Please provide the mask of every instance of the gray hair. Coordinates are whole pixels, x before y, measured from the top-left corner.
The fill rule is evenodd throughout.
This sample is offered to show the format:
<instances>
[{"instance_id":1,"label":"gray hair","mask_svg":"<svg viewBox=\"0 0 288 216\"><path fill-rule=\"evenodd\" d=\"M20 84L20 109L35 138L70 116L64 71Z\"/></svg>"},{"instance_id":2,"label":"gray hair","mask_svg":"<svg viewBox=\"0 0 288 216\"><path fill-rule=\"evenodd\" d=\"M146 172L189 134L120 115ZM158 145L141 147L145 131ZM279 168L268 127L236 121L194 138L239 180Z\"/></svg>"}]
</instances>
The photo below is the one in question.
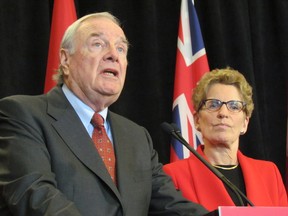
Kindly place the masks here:
<instances>
[{"instance_id":1,"label":"gray hair","mask_svg":"<svg viewBox=\"0 0 288 216\"><path fill-rule=\"evenodd\" d=\"M111 13L107 12L101 12L97 13L94 13L86 15L80 18L70 25L66 30L63 36L60 46L60 50L63 49L67 49L69 54L73 54L75 51L74 42L74 38L77 31L81 24L85 21L91 18L106 18L110 20L120 27L120 22L117 17L113 16ZM64 82L63 73L63 66L60 64L58 68L57 73L53 76L53 80L55 80L58 84L62 84Z\"/></svg>"}]
</instances>

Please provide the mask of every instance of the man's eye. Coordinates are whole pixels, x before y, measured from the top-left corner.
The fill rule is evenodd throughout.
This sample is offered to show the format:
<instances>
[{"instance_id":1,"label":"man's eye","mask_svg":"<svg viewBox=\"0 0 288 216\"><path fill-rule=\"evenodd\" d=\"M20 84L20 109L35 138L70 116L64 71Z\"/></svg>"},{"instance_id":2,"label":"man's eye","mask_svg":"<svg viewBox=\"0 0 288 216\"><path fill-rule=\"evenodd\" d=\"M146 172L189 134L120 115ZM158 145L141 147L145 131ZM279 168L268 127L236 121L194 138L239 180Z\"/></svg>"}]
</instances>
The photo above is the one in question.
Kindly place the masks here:
<instances>
[{"instance_id":1,"label":"man's eye","mask_svg":"<svg viewBox=\"0 0 288 216\"><path fill-rule=\"evenodd\" d=\"M93 43L93 46L98 47L102 47L102 44L99 42L95 42L97 43Z\"/></svg>"},{"instance_id":2,"label":"man's eye","mask_svg":"<svg viewBox=\"0 0 288 216\"><path fill-rule=\"evenodd\" d=\"M117 47L117 51L120 53L126 53L126 49L123 47Z\"/></svg>"},{"instance_id":3,"label":"man's eye","mask_svg":"<svg viewBox=\"0 0 288 216\"><path fill-rule=\"evenodd\" d=\"M121 47L119 47L117 48L119 52L123 52L125 50Z\"/></svg>"}]
</instances>

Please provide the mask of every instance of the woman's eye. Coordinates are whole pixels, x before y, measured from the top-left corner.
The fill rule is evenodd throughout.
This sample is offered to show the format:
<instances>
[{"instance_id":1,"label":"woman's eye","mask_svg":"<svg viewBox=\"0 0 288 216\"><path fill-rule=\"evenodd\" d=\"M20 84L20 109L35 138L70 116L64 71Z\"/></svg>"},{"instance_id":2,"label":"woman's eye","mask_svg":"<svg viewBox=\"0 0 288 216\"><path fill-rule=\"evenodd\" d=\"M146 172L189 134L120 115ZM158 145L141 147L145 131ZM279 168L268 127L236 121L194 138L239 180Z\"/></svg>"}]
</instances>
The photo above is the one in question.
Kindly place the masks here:
<instances>
[{"instance_id":1,"label":"woman's eye","mask_svg":"<svg viewBox=\"0 0 288 216\"><path fill-rule=\"evenodd\" d=\"M214 102L210 104L210 108L215 108L219 107L219 103L218 102Z\"/></svg>"},{"instance_id":2,"label":"woman's eye","mask_svg":"<svg viewBox=\"0 0 288 216\"><path fill-rule=\"evenodd\" d=\"M239 104L235 103L231 103L233 104L230 104L230 109L235 110L240 110L240 108Z\"/></svg>"}]
</instances>

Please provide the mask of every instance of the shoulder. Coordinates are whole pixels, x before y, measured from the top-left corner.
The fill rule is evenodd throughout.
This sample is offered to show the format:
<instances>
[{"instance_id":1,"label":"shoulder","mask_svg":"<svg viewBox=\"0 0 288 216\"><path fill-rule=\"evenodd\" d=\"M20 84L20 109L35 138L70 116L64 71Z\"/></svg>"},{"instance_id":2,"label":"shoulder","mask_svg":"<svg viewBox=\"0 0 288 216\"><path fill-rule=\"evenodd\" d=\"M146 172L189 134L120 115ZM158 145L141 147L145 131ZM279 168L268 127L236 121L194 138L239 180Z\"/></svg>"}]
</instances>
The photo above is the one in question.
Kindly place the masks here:
<instances>
[{"instance_id":1,"label":"shoulder","mask_svg":"<svg viewBox=\"0 0 288 216\"><path fill-rule=\"evenodd\" d=\"M19 111L31 110L32 112L38 110L41 106L41 104L44 104L44 95L35 96L27 95L16 95L12 96L6 97L0 100L0 112L15 113L16 115L20 112Z\"/></svg>"},{"instance_id":2,"label":"shoulder","mask_svg":"<svg viewBox=\"0 0 288 216\"><path fill-rule=\"evenodd\" d=\"M243 167L247 166L248 167L254 167L255 170L266 172L269 171L273 171L278 173L279 171L277 167L273 162L265 160L256 159L243 155L239 150L238 157L240 161L241 166Z\"/></svg>"},{"instance_id":3,"label":"shoulder","mask_svg":"<svg viewBox=\"0 0 288 216\"><path fill-rule=\"evenodd\" d=\"M186 172L188 169L188 167L192 169L192 168L195 169L200 165L202 165L202 162L192 154L187 158L183 159L173 162L169 163L164 166L165 170L167 170L167 172ZM197 152L203 157L204 157L203 150L203 145L199 145L197 148ZM205 159L207 160L206 157Z\"/></svg>"},{"instance_id":4,"label":"shoulder","mask_svg":"<svg viewBox=\"0 0 288 216\"><path fill-rule=\"evenodd\" d=\"M48 103L54 104L54 106L58 106L58 108L62 102L63 105L63 99L64 97L60 87L56 88L55 88L47 94L35 95L15 95L6 97L0 100L0 114L4 116L10 116L16 119L29 118L29 116L43 116L43 113L46 113L48 108L47 107Z\"/></svg>"},{"instance_id":5,"label":"shoulder","mask_svg":"<svg viewBox=\"0 0 288 216\"><path fill-rule=\"evenodd\" d=\"M121 125L121 127L128 128L132 128L140 130L147 130L144 127L129 119L123 116L109 110L108 114L108 118L112 125L117 127Z\"/></svg>"},{"instance_id":6,"label":"shoulder","mask_svg":"<svg viewBox=\"0 0 288 216\"><path fill-rule=\"evenodd\" d=\"M192 158L191 157L189 158L183 159L173 162L166 164L163 166L163 170L167 173L171 174L174 173L181 173L184 171L182 170L187 170L188 166L189 166L189 162Z\"/></svg>"}]
</instances>

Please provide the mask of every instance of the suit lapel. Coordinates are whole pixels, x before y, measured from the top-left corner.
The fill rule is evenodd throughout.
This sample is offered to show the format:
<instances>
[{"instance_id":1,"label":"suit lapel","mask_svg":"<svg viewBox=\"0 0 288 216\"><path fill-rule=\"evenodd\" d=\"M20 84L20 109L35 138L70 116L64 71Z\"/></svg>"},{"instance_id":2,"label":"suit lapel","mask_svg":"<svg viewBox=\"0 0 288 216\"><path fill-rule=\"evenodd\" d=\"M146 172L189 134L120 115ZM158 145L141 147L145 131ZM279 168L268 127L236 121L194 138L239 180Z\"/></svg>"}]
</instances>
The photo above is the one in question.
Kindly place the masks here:
<instances>
[{"instance_id":1,"label":"suit lapel","mask_svg":"<svg viewBox=\"0 0 288 216\"><path fill-rule=\"evenodd\" d=\"M88 134L77 114L64 95L60 87L58 87L50 92L47 96L48 98L48 107L47 111L48 115L52 116L56 121L52 125L62 139L80 161L106 183L112 190L120 201L120 195L107 170L103 162L96 149L92 140Z\"/></svg>"},{"instance_id":2,"label":"suit lapel","mask_svg":"<svg viewBox=\"0 0 288 216\"><path fill-rule=\"evenodd\" d=\"M117 170L121 170L121 172L117 172L118 187L120 191L123 191L130 190L131 185L128 184L131 180L131 176L133 176L133 171L130 166L127 165L131 164L131 155L134 151L131 147L131 140L125 135L130 133L128 128L123 124L121 122L119 118L113 112L109 111L108 113L109 123L110 121L113 137L113 141L115 150L116 158L116 168ZM125 197L125 194L121 195Z\"/></svg>"}]
</instances>

